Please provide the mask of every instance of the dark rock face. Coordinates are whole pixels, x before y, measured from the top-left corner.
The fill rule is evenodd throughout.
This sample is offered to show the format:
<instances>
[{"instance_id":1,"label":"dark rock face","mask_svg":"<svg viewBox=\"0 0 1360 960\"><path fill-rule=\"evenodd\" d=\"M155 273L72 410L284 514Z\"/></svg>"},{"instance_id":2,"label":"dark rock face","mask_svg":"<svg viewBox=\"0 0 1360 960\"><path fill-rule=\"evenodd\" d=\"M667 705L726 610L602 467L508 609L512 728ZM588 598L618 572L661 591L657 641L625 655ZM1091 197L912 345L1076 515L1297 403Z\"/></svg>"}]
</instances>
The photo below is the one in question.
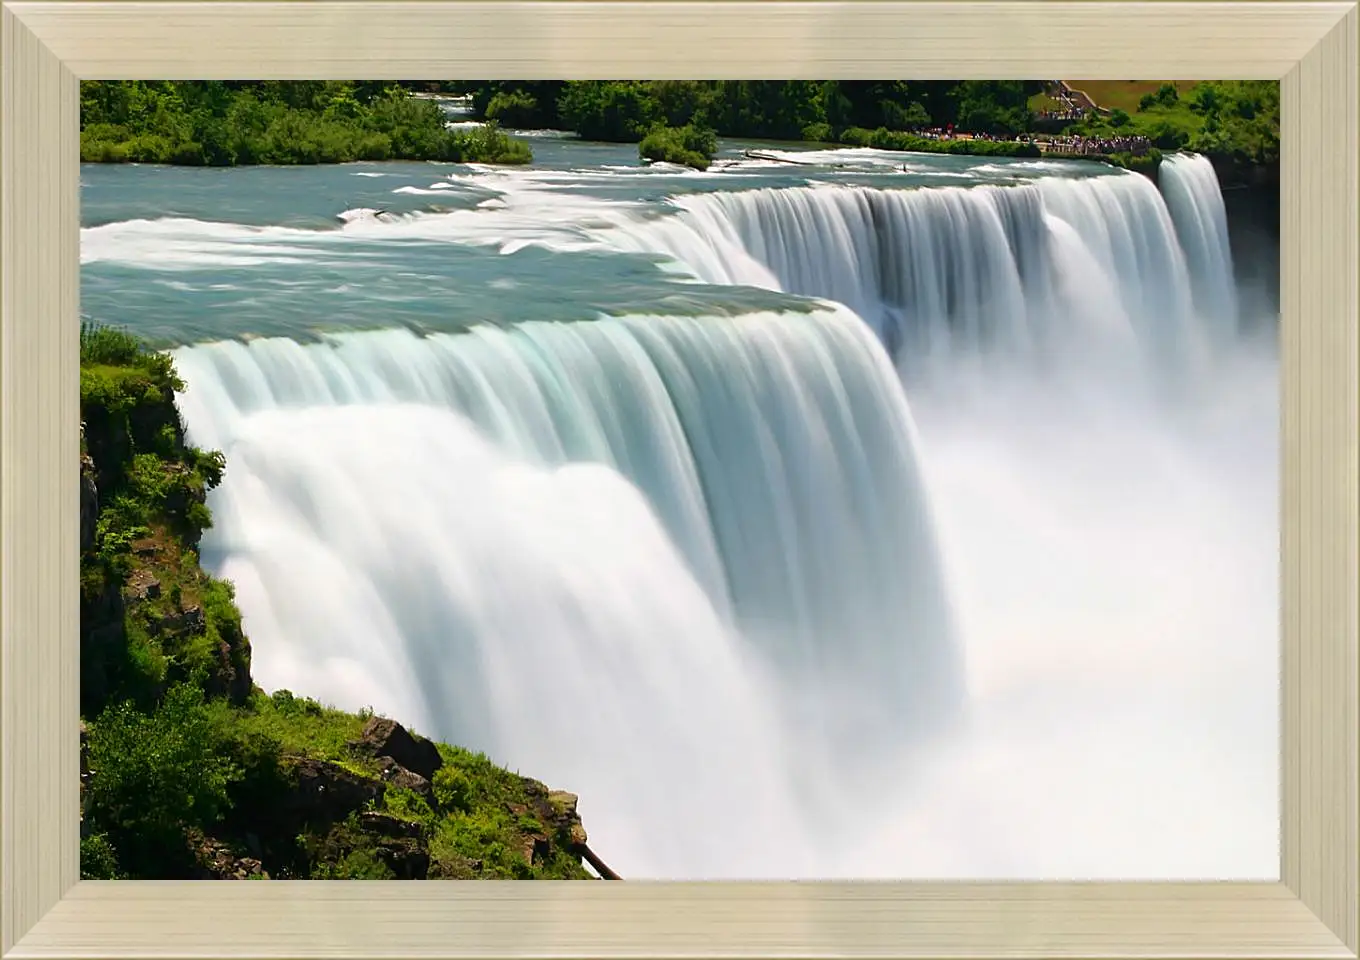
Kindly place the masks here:
<instances>
[{"instance_id":1,"label":"dark rock face","mask_svg":"<svg viewBox=\"0 0 1360 960\"><path fill-rule=\"evenodd\" d=\"M82 554L93 549L98 515L98 492L95 480L95 466L93 460L87 455L82 455L80 465L80 541Z\"/></svg>"},{"instance_id":2,"label":"dark rock face","mask_svg":"<svg viewBox=\"0 0 1360 960\"><path fill-rule=\"evenodd\" d=\"M1263 165L1213 155L1211 159L1222 190L1235 275L1245 308L1270 314L1278 312L1280 304L1280 230L1281 214L1280 169L1278 163Z\"/></svg>"},{"instance_id":3,"label":"dark rock face","mask_svg":"<svg viewBox=\"0 0 1360 960\"><path fill-rule=\"evenodd\" d=\"M409 840L390 840L379 843L376 849L377 856L392 870L395 879L416 880L428 879L430 856L422 841Z\"/></svg>"},{"instance_id":4,"label":"dark rock face","mask_svg":"<svg viewBox=\"0 0 1360 960\"><path fill-rule=\"evenodd\" d=\"M397 879L427 879L429 872L430 858L420 825L385 813L369 811L359 814L360 825L366 832L379 838L375 848L376 855L391 869Z\"/></svg>"},{"instance_id":5,"label":"dark rock face","mask_svg":"<svg viewBox=\"0 0 1360 960\"><path fill-rule=\"evenodd\" d=\"M92 772L89 767L89 754L88 731L84 720L80 720L79 730L80 774L81 839L84 839L90 832L87 816L90 812L89 807L90 801L86 790L92 776Z\"/></svg>"},{"instance_id":6,"label":"dark rock face","mask_svg":"<svg viewBox=\"0 0 1360 960\"><path fill-rule=\"evenodd\" d=\"M381 773L385 781L397 787L411 790L421 796L432 808L436 802L432 785L429 780L401 766L388 757L381 757L379 761Z\"/></svg>"},{"instance_id":7,"label":"dark rock face","mask_svg":"<svg viewBox=\"0 0 1360 960\"><path fill-rule=\"evenodd\" d=\"M356 749L376 757L386 757L427 781L433 779L435 773L443 764L442 758L433 742L412 735L400 724L393 720L380 717L372 717L367 722L359 739L354 745Z\"/></svg>"},{"instance_id":8,"label":"dark rock face","mask_svg":"<svg viewBox=\"0 0 1360 960\"><path fill-rule=\"evenodd\" d=\"M551 826L557 829L564 829L568 832L572 846L587 844L588 836L577 811L578 797L574 794L563 791L551 791L548 795L548 800L557 814L557 818Z\"/></svg>"},{"instance_id":9,"label":"dark rock face","mask_svg":"<svg viewBox=\"0 0 1360 960\"><path fill-rule=\"evenodd\" d=\"M289 757L286 761L295 777L296 787L285 799L285 812L300 820L308 822L331 822L339 820L382 796L384 788L381 782L355 774L335 763L307 758Z\"/></svg>"},{"instance_id":10,"label":"dark rock face","mask_svg":"<svg viewBox=\"0 0 1360 960\"><path fill-rule=\"evenodd\" d=\"M197 604L191 604L153 620L151 624L159 636L169 634L186 637L201 636L206 632L206 619L202 607ZM159 596L159 586L157 582L154 594L148 592L148 596Z\"/></svg>"},{"instance_id":11,"label":"dark rock face","mask_svg":"<svg viewBox=\"0 0 1360 960\"><path fill-rule=\"evenodd\" d=\"M421 837L421 830L419 824L386 813L375 811L364 811L359 816L360 825L369 832L393 839L412 839Z\"/></svg>"},{"instance_id":12,"label":"dark rock face","mask_svg":"<svg viewBox=\"0 0 1360 960\"><path fill-rule=\"evenodd\" d=\"M1280 308L1280 190L1278 182L1227 187L1223 193L1235 276L1246 308L1275 314Z\"/></svg>"},{"instance_id":13,"label":"dark rock face","mask_svg":"<svg viewBox=\"0 0 1360 960\"><path fill-rule=\"evenodd\" d=\"M529 778L521 778L529 803L513 803L509 805L509 811L517 816L530 816L542 825L542 830L526 831L523 835L521 852L530 864L542 862L552 855L554 838L564 838L568 849L574 851L585 844L587 836L577 811L578 797L570 792L549 790L544 784Z\"/></svg>"},{"instance_id":14,"label":"dark rock face","mask_svg":"<svg viewBox=\"0 0 1360 960\"><path fill-rule=\"evenodd\" d=\"M238 856L228 845L212 838L197 834L189 838L196 865L191 878L198 879L241 880L253 878L268 879L269 876L258 859Z\"/></svg>"}]
</instances>

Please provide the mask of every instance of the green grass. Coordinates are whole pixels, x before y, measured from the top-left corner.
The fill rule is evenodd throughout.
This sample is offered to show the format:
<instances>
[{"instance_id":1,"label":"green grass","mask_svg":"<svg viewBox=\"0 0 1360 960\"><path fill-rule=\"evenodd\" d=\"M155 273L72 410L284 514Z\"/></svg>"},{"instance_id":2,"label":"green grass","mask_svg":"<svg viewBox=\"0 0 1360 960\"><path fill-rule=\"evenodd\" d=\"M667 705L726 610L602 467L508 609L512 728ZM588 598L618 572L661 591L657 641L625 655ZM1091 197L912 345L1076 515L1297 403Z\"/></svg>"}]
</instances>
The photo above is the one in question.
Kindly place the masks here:
<instances>
[{"instance_id":1,"label":"green grass","mask_svg":"<svg viewBox=\"0 0 1360 960\"><path fill-rule=\"evenodd\" d=\"M1029 98L1028 106L1031 111L1037 114L1046 111L1061 111L1067 108L1064 103L1044 93L1038 93Z\"/></svg>"},{"instance_id":2,"label":"green grass","mask_svg":"<svg viewBox=\"0 0 1360 960\"><path fill-rule=\"evenodd\" d=\"M1086 93L1098 107L1108 110L1121 109L1131 114L1137 111L1140 99L1147 94L1154 93L1165 84L1173 84L1181 94L1185 94L1200 81L1190 80L1066 80L1067 85L1074 90Z\"/></svg>"},{"instance_id":3,"label":"green grass","mask_svg":"<svg viewBox=\"0 0 1360 960\"><path fill-rule=\"evenodd\" d=\"M284 754L318 759L338 761L364 775L372 774L373 764L353 761L347 744L360 736L366 717L324 706L313 699L294 696L289 690L277 690L271 696L257 689L243 709L235 709L226 704L218 704L222 721L234 723L241 731L273 740Z\"/></svg>"}]
</instances>

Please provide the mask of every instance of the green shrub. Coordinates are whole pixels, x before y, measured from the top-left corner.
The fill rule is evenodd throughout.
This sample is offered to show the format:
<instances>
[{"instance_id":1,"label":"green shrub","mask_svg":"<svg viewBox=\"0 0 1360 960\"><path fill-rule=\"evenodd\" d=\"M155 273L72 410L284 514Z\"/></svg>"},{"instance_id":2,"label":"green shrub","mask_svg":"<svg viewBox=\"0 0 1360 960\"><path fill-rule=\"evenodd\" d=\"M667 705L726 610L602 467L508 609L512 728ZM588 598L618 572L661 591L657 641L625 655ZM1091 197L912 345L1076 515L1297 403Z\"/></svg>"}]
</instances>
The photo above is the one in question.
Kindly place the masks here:
<instances>
[{"instance_id":1,"label":"green shrub","mask_svg":"<svg viewBox=\"0 0 1360 960\"><path fill-rule=\"evenodd\" d=\"M802 131L802 136L805 141L816 143L829 143L834 141L834 133L829 123L819 122L805 126Z\"/></svg>"},{"instance_id":2,"label":"green shrub","mask_svg":"<svg viewBox=\"0 0 1360 960\"><path fill-rule=\"evenodd\" d=\"M120 879L116 852L106 835L99 833L83 837L80 844L80 867L82 879L107 880Z\"/></svg>"},{"instance_id":3,"label":"green shrub","mask_svg":"<svg viewBox=\"0 0 1360 960\"><path fill-rule=\"evenodd\" d=\"M127 702L111 706L89 724L90 807L92 820L120 851L124 851L137 873L170 873L183 855L187 826L210 827L229 807L228 787L243 773L230 759L228 747L204 703L203 692L187 683L170 688L159 707L148 715Z\"/></svg>"},{"instance_id":4,"label":"green shrub","mask_svg":"<svg viewBox=\"0 0 1360 960\"><path fill-rule=\"evenodd\" d=\"M484 115L487 120L492 120L514 127L525 128L533 126L539 118L540 111L537 99L531 94L521 91L500 91L493 95L485 110Z\"/></svg>"},{"instance_id":5,"label":"green shrub","mask_svg":"<svg viewBox=\"0 0 1360 960\"><path fill-rule=\"evenodd\" d=\"M712 130L688 125L677 128L658 125L651 130L639 145L639 154L641 158L657 162L670 162L706 171L717 149L717 138Z\"/></svg>"},{"instance_id":6,"label":"green shrub","mask_svg":"<svg viewBox=\"0 0 1360 960\"><path fill-rule=\"evenodd\" d=\"M83 320L80 329L80 359L82 364L94 364L123 365L135 363L144 355L144 348L136 337L125 330Z\"/></svg>"}]
</instances>

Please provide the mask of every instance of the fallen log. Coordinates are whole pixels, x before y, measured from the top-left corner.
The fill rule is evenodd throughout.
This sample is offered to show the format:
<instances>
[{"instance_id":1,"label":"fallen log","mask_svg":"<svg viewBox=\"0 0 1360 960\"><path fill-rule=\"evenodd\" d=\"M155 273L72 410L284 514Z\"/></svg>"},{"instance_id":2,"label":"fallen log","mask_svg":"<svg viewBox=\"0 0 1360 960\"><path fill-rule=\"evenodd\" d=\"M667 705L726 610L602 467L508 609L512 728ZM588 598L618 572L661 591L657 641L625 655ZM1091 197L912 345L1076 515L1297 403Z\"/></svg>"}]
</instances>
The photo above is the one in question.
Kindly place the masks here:
<instances>
[{"instance_id":1,"label":"fallen log","mask_svg":"<svg viewBox=\"0 0 1360 960\"><path fill-rule=\"evenodd\" d=\"M603 862L589 847L587 843L581 842L575 844L575 850L592 866L602 879L609 880L621 880L622 878Z\"/></svg>"},{"instance_id":2,"label":"fallen log","mask_svg":"<svg viewBox=\"0 0 1360 960\"><path fill-rule=\"evenodd\" d=\"M800 161L765 153L758 151L746 150L743 155L748 159L760 160L790 164L795 165L811 165Z\"/></svg>"}]
</instances>

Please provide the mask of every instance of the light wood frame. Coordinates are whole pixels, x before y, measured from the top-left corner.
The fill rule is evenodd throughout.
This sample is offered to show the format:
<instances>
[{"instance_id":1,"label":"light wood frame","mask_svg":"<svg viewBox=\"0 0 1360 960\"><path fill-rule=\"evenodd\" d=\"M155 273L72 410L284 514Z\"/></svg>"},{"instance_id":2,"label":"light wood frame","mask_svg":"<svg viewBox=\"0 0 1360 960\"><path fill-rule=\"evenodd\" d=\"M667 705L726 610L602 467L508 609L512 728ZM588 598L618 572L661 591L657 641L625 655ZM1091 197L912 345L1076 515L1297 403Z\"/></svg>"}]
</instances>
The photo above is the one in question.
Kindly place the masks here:
<instances>
[{"instance_id":1,"label":"light wood frame","mask_svg":"<svg viewBox=\"0 0 1360 960\"><path fill-rule=\"evenodd\" d=\"M1356 2L897 2L893 0L514 2L0 2L0 717L0 957L807 957L962 956L1356 957L1360 933L1358 912L1357 660L1360 415L1357 392L1358 115ZM401 78L975 78L1048 76L1278 78L1282 83L1282 881L1257 884L760 884L279 882L247 883L78 883L77 814L78 78Z\"/></svg>"}]
</instances>

